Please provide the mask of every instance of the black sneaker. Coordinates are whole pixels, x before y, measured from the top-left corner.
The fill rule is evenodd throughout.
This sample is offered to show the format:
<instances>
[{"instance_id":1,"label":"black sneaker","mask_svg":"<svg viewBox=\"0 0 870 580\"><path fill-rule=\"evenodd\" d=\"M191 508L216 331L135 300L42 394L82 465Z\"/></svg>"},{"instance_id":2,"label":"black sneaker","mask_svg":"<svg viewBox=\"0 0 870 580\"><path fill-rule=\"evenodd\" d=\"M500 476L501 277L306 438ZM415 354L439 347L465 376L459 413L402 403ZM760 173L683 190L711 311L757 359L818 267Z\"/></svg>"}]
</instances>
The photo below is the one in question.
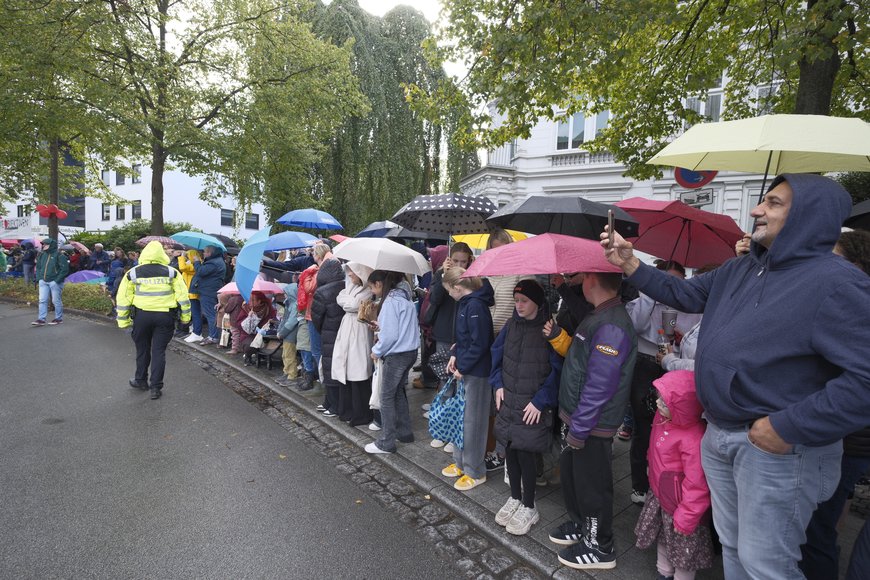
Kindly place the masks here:
<instances>
[{"instance_id":1,"label":"black sneaker","mask_svg":"<svg viewBox=\"0 0 870 580\"><path fill-rule=\"evenodd\" d=\"M147 381L142 380L130 379L128 384L133 388L141 390L148 390L149 388Z\"/></svg>"},{"instance_id":2,"label":"black sneaker","mask_svg":"<svg viewBox=\"0 0 870 580\"><path fill-rule=\"evenodd\" d=\"M571 545L576 544L582 540L582 530L581 526L570 520L565 522L555 529L550 531L549 536L550 541L557 544L564 545Z\"/></svg>"},{"instance_id":3,"label":"black sneaker","mask_svg":"<svg viewBox=\"0 0 870 580\"><path fill-rule=\"evenodd\" d=\"M485 460L486 472L495 471L500 469L504 467L505 463L505 459L499 456L495 453L490 453L486 455Z\"/></svg>"},{"instance_id":4,"label":"black sneaker","mask_svg":"<svg viewBox=\"0 0 870 580\"><path fill-rule=\"evenodd\" d=\"M58 325L63 323L63 320L59 318L56 318L51 321L47 323L50 325Z\"/></svg>"},{"instance_id":5,"label":"black sneaker","mask_svg":"<svg viewBox=\"0 0 870 580\"><path fill-rule=\"evenodd\" d=\"M323 411L322 415L326 417L330 418L338 416L337 413L334 412L328 409L324 411Z\"/></svg>"},{"instance_id":6,"label":"black sneaker","mask_svg":"<svg viewBox=\"0 0 870 580\"><path fill-rule=\"evenodd\" d=\"M559 551L558 556L559 561L566 566L576 569L584 570L587 569L611 569L616 567L616 555L612 545L607 552L585 538L581 542Z\"/></svg>"},{"instance_id":7,"label":"black sneaker","mask_svg":"<svg viewBox=\"0 0 870 580\"><path fill-rule=\"evenodd\" d=\"M42 326L46 325L46 321L42 319L38 319L30 323L33 326Z\"/></svg>"},{"instance_id":8,"label":"black sneaker","mask_svg":"<svg viewBox=\"0 0 870 580\"><path fill-rule=\"evenodd\" d=\"M151 388L150 391L150 399L155 400L160 398L162 394L161 389Z\"/></svg>"}]
</instances>

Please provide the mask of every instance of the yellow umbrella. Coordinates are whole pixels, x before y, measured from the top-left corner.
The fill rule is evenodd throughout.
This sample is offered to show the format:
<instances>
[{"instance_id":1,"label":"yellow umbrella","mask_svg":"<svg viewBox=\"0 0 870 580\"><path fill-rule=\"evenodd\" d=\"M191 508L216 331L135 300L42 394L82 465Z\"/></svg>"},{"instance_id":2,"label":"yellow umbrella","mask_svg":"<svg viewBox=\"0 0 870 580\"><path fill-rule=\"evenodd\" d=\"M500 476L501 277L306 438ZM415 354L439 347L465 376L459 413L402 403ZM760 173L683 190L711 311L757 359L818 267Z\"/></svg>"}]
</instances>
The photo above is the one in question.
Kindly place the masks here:
<instances>
[{"instance_id":1,"label":"yellow umbrella","mask_svg":"<svg viewBox=\"0 0 870 580\"><path fill-rule=\"evenodd\" d=\"M463 235L456 235L452 237L454 243L462 242L466 243L470 248L482 250L486 248L489 238L489 234L465 234ZM529 237L527 233L511 230L506 230L511 236L514 241L519 241Z\"/></svg>"},{"instance_id":2,"label":"yellow umbrella","mask_svg":"<svg viewBox=\"0 0 870 580\"><path fill-rule=\"evenodd\" d=\"M649 160L647 164L674 166L696 171L703 170L727 170L770 174L845 171L870 171L870 124L860 119L811 115L770 115L731 121L706 123L695 125Z\"/></svg>"}]
</instances>

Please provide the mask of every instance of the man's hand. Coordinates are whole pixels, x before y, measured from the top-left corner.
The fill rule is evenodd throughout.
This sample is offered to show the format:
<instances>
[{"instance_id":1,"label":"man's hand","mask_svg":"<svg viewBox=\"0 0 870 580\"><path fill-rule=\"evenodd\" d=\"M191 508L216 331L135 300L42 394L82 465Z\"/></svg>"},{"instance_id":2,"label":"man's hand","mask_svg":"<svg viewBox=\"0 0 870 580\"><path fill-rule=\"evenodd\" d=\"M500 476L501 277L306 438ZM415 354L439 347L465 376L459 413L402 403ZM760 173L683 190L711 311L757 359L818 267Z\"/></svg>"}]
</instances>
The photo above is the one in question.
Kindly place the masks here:
<instances>
[{"instance_id":1,"label":"man's hand","mask_svg":"<svg viewBox=\"0 0 870 580\"><path fill-rule=\"evenodd\" d=\"M740 256L749 253L750 250L751 234L745 233L742 239L738 241L735 245L735 255Z\"/></svg>"},{"instance_id":2,"label":"man's hand","mask_svg":"<svg viewBox=\"0 0 870 580\"><path fill-rule=\"evenodd\" d=\"M504 388L500 388L495 391L495 405L497 410L500 410L501 403L503 402L504 396Z\"/></svg>"},{"instance_id":3,"label":"man's hand","mask_svg":"<svg viewBox=\"0 0 870 580\"><path fill-rule=\"evenodd\" d=\"M639 259L634 256L633 251L633 245L625 240L617 231L609 232L609 226L605 226L605 231L600 234L601 244L605 251L605 258L612 264L621 268L627 276L632 275L637 269L640 263ZM610 244L610 236L613 235L613 243L611 248Z\"/></svg>"},{"instance_id":4,"label":"man's hand","mask_svg":"<svg viewBox=\"0 0 870 580\"><path fill-rule=\"evenodd\" d=\"M748 438L751 443L760 449L767 452L775 454L785 454L790 452L793 446L782 439L776 432L772 426L768 417L764 417L754 422L748 434Z\"/></svg>"}]
</instances>

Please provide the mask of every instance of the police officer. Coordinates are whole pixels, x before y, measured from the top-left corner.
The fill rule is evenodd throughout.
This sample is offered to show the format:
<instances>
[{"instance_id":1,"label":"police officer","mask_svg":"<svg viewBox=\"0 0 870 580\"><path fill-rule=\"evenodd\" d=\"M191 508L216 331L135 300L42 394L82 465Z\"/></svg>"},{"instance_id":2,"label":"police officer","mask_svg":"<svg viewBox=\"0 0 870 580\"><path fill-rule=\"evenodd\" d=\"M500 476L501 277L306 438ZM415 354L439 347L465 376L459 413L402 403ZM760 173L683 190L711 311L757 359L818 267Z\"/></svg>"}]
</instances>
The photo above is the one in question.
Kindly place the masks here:
<instances>
[{"instance_id":1,"label":"police officer","mask_svg":"<svg viewBox=\"0 0 870 580\"><path fill-rule=\"evenodd\" d=\"M150 399L160 399L165 367L165 350L173 335L176 314L180 308L180 318L183 323L189 323L191 315L187 288L180 273L169 265L170 260L159 241L150 241L139 256L139 264L123 276L117 295L117 321L120 328L126 328L133 324L132 337L136 346L136 375L129 382L131 387L143 390L150 389ZM149 385L148 378L149 363L151 367L151 379Z\"/></svg>"}]
</instances>

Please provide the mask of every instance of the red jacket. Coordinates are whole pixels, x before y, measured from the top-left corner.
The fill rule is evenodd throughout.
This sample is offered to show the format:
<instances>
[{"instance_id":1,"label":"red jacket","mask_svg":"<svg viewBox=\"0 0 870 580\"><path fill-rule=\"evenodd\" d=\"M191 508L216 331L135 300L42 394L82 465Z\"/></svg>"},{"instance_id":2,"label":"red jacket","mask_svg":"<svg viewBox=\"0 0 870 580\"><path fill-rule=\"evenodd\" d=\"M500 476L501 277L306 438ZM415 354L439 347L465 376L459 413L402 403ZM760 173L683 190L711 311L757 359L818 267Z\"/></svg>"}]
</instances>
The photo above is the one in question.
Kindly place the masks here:
<instances>
[{"instance_id":1,"label":"red jacket","mask_svg":"<svg viewBox=\"0 0 870 580\"><path fill-rule=\"evenodd\" d=\"M711 505L710 493L701 463L701 443L706 427L701 415L703 410L696 396L694 371L679 370L669 372L653 383L670 412L671 418L667 419L657 410L654 417L648 453L650 487L664 510L673 515L675 529L685 535L691 534L706 515Z\"/></svg>"}]
</instances>

